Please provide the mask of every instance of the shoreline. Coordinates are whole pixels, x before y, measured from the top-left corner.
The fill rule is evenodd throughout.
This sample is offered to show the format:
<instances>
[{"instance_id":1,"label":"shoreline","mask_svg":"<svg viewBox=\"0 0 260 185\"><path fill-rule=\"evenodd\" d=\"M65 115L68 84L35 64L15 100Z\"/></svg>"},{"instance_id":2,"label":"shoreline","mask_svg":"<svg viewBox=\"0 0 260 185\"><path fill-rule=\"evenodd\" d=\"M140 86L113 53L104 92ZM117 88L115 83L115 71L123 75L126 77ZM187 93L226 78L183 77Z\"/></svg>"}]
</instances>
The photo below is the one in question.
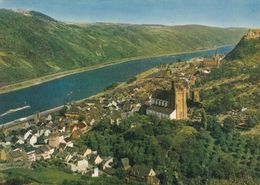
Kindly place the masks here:
<instances>
[{"instance_id":1,"label":"shoreline","mask_svg":"<svg viewBox=\"0 0 260 185\"><path fill-rule=\"evenodd\" d=\"M14 129L18 127L19 128L23 126L24 128L28 122L34 119L34 115L30 115L28 116L14 120L13 121L1 124L0 125L0 131L4 131L10 129ZM112 89L110 90L102 91L96 94L76 101L72 101L74 102L72 103L79 104L87 100L92 98L96 98L103 95L109 92L114 90ZM40 112L39 111L40 116L45 116L52 113L59 111L63 108L64 105L62 105ZM124 85L129 85L125 82L123 82L118 86L115 88L126 86ZM137 75L138 76L139 76L144 73L144 72ZM21 119L25 119L23 120L21 122ZM148 71L151 70L150 68Z\"/></svg>"},{"instance_id":2,"label":"shoreline","mask_svg":"<svg viewBox=\"0 0 260 185\"><path fill-rule=\"evenodd\" d=\"M30 115L28 116L14 120L13 121L1 124L0 125L0 131L4 131L10 129L14 129L18 127L19 129L22 126L26 126L28 122L34 119L34 115ZM64 106L65 105L62 105L40 112L37 113L41 116L46 116L50 114L61 110ZM79 104L89 99L98 97L102 95L106 92L106 93L113 90L113 89L111 90L103 91L91 96L75 101L71 101L74 102L72 103ZM126 85L126 82L123 82L123 83L118 86L121 86ZM24 120L21 120L22 119Z\"/></svg>"},{"instance_id":3,"label":"shoreline","mask_svg":"<svg viewBox=\"0 0 260 185\"><path fill-rule=\"evenodd\" d=\"M98 64L96 65L78 68L70 70L68 70L52 74L29 80L27 80L20 82L14 83L6 86L0 87L0 95L22 89L37 85L54 80L62 78L68 76L93 70L94 70L109 66L123 63L127 62L131 62L131 61L144 59L170 56L182 54L187 54L199 52L212 50L218 48L232 46L232 44L227 44L229 45L225 45L217 46L213 48L200 49L192 51L169 53L154 55L138 57L133 57L116 60L110 62L106 62L102 64Z\"/></svg>"}]
</instances>

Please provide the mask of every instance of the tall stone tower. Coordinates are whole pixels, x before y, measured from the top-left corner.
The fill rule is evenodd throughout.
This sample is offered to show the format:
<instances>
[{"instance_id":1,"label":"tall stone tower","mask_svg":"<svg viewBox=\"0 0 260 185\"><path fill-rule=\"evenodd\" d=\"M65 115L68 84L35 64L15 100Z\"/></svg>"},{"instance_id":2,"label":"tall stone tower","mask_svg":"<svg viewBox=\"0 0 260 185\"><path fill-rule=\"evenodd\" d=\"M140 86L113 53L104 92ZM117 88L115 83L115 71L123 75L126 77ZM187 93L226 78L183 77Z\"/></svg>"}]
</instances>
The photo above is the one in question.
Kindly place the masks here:
<instances>
[{"instance_id":1,"label":"tall stone tower","mask_svg":"<svg viewBox=\"0 0 260 185\"><path fill-rule=\"evenodd\" d=\"M192 100L195 102L200 102L200 89L198 88L194 88L192 91Z\"/></svg>"},{"instance_id":2,"label":"tall stone tower","mask_svg":"<svg viewBox=\"0 0 260 185\"><path fill-rule=\"evenodd\" d=\"M175 94L175 105L176 115L176 119L179 120L187 119L187 105L186 101L187 91L186 87L180 83L181 84L174 84Z\"/></svg>"},{"instance_id":3,"label":"tall stone tower","mask_svg":"<svg viewBox=\"0 0 260 185\"><path fill-rule=\"evenodd\" d=\"M215 55L214 59L216 63L217 66L219 66L221 61L221 58L218 52L218 51L217 49Z\"/></svg>"}]
</instances>

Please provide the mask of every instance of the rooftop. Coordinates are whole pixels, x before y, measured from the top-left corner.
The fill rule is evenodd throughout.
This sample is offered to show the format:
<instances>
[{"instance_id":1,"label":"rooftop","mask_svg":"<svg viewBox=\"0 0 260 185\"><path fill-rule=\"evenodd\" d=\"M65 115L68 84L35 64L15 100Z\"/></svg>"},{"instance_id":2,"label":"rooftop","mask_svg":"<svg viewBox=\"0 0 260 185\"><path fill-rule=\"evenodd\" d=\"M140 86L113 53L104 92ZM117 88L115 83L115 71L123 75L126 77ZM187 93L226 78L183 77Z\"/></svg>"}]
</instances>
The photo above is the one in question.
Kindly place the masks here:
<instances>
[{"instance_id":1,"label":"rooftop","mask_svg":"<svg viewBox=\"0 0 260 185\"><path fill-rule=\"evenodd\" d=\"M164 107L157 106L153 105L150 106L150 108L149 106L147 110L149 110L157 112L164 114L170 115L170 113L171 115L174 110Z\"/></svg>"},{"instance_id":2,"label":"rooftop","mask_svg":"<svg viewBox=\"0 0 260 185\"><path fill-rule=\"evenodd\" d=\"M164 100L165 101L169 101L170 99L171 93L172 92L168 90L164 90L158 89L160 90L157 90L153 93L152 98L157 99Z\"/></svg>"}]
</instances>

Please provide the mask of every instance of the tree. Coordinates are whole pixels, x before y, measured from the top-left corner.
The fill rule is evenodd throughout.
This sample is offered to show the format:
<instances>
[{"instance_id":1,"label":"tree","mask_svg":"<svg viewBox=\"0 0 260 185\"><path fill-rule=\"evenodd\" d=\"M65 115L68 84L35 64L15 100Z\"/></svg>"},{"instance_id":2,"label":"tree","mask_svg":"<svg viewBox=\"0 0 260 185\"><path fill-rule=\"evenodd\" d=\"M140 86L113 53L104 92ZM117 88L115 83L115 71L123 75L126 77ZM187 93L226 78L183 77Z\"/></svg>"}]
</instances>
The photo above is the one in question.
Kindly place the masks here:
<instances>
[{"instance_id":1,"label":"tree","mask_svg":"<svg viewBox=\"0 0 260 185\"><path fill-rule=\"evenodd\" d=\"M21 185L26 184L30 181L24 179L23 177L12 177L8 179L6 183L8 185Z\"/></svg>"},{"instance_id":2,"label":"tree","mask_svg":"<svg viewBox=\"0 0 260 185\"><path fill-rule=\"evenodd\" d=\"M65 112L66 113L68 108L66 107L68 106L64 106L59 112L61 116L65 116Z\"/></svg>"},{"instance_id":3,"label":"tree","mask_svg":"<svg viewBox=\"0 0 260 185\"><path fill-rule=\"evenodd\" d=\"M235 122L231 116L229 116L225 118L223 124L223 130L227 133L232 131L235 127Z\"/></svg>"},{"instance_id":4,"label":"tree","mask_svg":"<svg viewBox=\"0 0 260 185\"><path fill-rule=\"evenodd\" d=\"M5 135L3 131L0 131L0 141L2 141L2 143L5 139Z\"/></svg>"},{"instance_id":5,"label":"tree","mask_svg":"<svg viewBox=\"0 0 260 185\"><path fill-rule=\"evenodd\" d=\"M81 113L79 116L78 121L81 122L85 120L86 120L86 118L85 114Z\"/></svg>"},{"instance_id":6,"label":"tree","mask_svg":"<svg viewBox=\"0 0 260 185\"><path fill-rule=\"evenodd\" d=\"M257 115L251 115L247 118L246 122L246 126L249 128L252 128L257 125L260 121Z\"/></svg>"},{"instance_id":7,"label":"tree","mask_svg":"<svg viewBox=\"0 0 260 185\"><path fill-rule=\"evenodd\" d=\"M201 108L201 124L206 131L207 129L207 115L204 108Z\"/></svg>"}]
</instances>

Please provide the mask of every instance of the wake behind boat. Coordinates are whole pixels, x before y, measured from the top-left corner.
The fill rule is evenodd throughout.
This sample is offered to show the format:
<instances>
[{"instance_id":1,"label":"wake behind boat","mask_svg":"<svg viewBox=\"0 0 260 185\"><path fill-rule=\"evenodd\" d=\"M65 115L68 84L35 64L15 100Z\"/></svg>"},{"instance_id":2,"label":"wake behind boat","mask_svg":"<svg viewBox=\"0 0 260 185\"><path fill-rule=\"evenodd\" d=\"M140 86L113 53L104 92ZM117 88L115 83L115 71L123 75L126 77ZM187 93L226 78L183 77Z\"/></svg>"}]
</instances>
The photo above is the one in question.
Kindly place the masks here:
<instances>
[{"instance_id":1,"label":"wake behind boat","mask_svg":"<svg viewBox=\"0 0 260 185\"><path fill-rule=\"evenodd\" d=\"M26 109L31 108L32 107L28 105L26 106L20 107L15 109L11 109L4 113L0 115L0 117L3 117L9 114L20 111Z\"/></svg>"}]
</instances>

